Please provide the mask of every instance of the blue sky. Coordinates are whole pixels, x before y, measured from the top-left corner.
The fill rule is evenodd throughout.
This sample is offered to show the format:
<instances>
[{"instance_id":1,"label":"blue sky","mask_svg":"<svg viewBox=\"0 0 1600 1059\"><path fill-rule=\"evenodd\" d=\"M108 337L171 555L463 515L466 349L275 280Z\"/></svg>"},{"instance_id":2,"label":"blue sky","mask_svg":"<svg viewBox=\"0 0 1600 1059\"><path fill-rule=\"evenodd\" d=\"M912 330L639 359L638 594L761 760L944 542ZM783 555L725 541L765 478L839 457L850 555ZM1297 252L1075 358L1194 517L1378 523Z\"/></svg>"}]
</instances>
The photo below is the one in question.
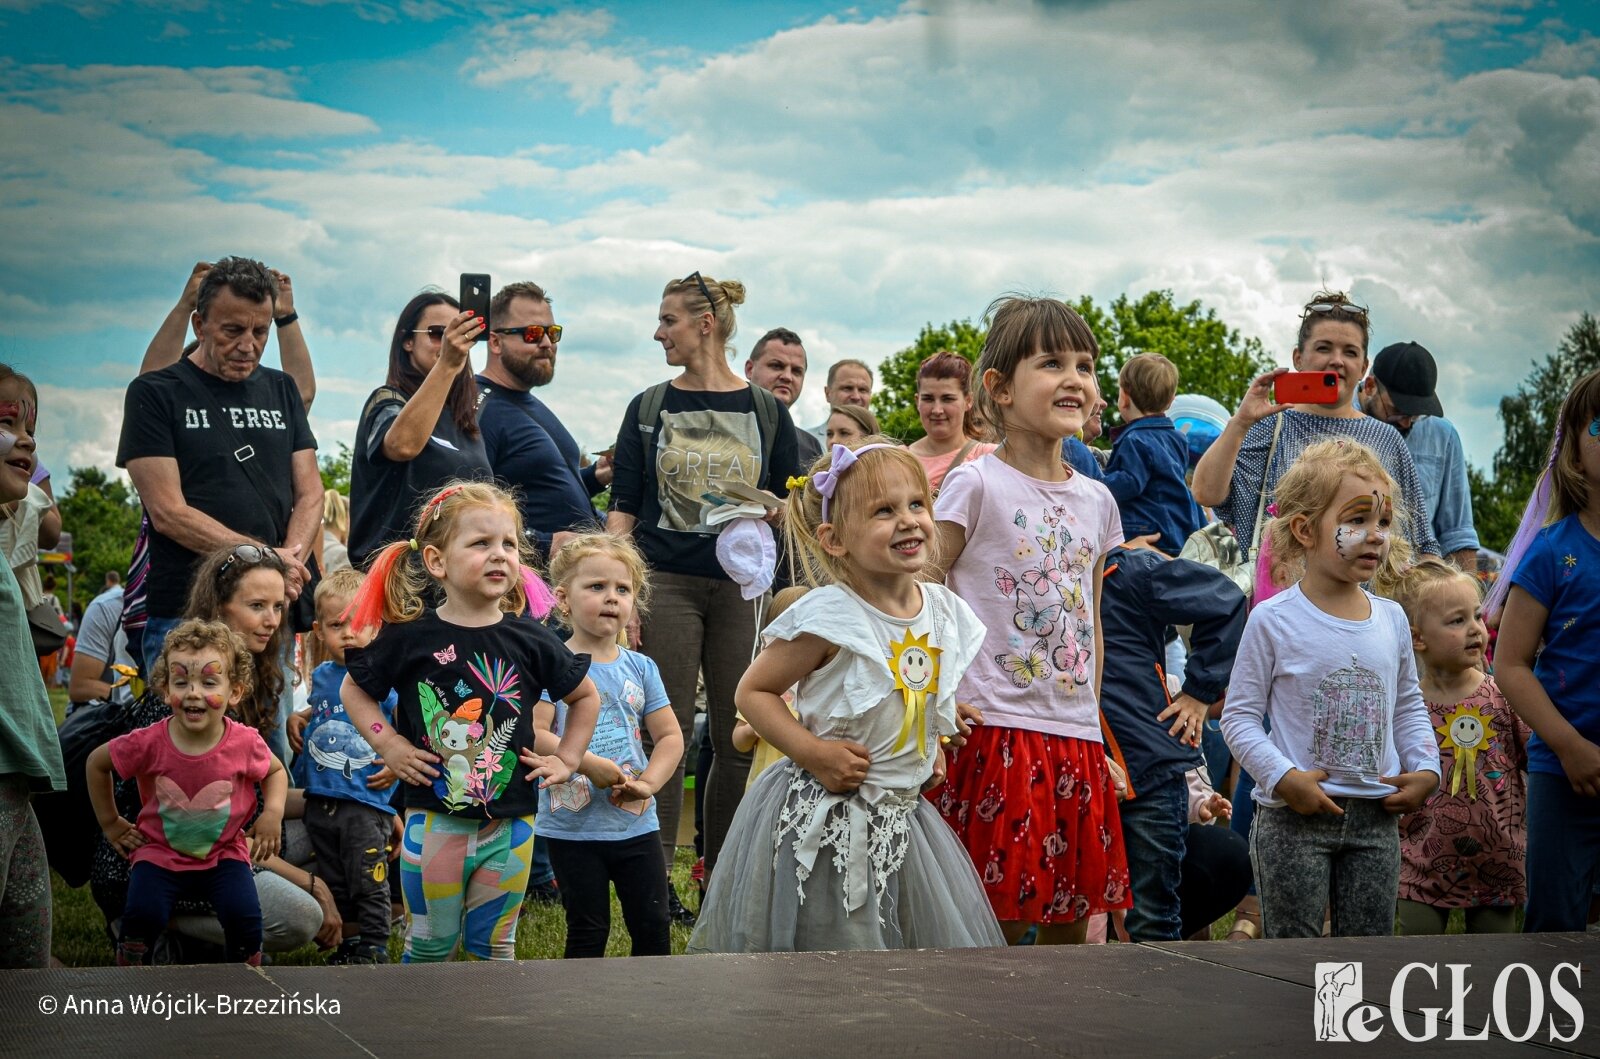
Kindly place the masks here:
<instances>
[{"instance_id":1,"label":"blue sky","mask_svg":"<svg viewBox=\"0 0 1600 1059\"><path fill-rule=\"evenodd\" d=\"M1312 5L1161 0L1023 2L582 4L531 6L430 0L277 0L270 4L0 1L0 354L42 384L42 458L53 465L112 464L124 385L195 259L252 254L292 274L322 385L312 418L324 445L351 438L362 397L381 381L392 317L415 290L472 270L545 284L568 331L555 382L542 393L591 448L609 443L629 396L667 373L650 335L661 283L695 269L748 284L739 351L771 325L804 335L815 373L798 418L818 419L822 368L841 356L880 361L928 323L973 316L1009 288L1108 298L1162 287L1205 303L1286 361L1300 305L1322 284L1345 288L1374 308L1374 346L1414 338L1441 360L1441 395L1475 462L1488 462L1498 442L1495 403L1584 311L1600 310L1600 4L1458 0L1356 0Z\"/></svg>"}]
</instances>

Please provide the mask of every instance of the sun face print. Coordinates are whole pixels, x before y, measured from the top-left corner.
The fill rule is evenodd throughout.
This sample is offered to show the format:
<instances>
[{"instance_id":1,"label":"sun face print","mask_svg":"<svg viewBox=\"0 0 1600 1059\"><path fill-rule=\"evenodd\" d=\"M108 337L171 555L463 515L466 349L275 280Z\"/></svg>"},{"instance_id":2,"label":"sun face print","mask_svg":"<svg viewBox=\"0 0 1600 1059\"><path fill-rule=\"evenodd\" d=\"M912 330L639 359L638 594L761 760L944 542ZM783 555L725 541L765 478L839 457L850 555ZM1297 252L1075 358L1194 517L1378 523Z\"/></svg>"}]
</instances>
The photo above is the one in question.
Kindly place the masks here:
<instances>
[{"instance_id":1,"label":"sun face print","mask_svg":"<svg viewBox=\"0 0 1600 1059\"><path fill-rule=\"evenodd\" d=\"M1479 752L1486 752L1495 733L1488 718L1483 715L1478 708L1460 704L1435 727L1441 736L1441 749L1453 750L1454 764L1451 770L1449 794L1453 796L1459 793L1464 779L1469 799L1477 799L1479 765L1477 759Z\"/></svg>"},{"instance_id":2,"label":"sun face print","mask_svg":"<svg viewBox=\"0 0 1600 1059\"><path fill-rule=\"evenodd\" d=\"M901 692L905 703L905 714L901 730L894 746L895 753L906 746L915 732L921 756L927 757L926 701L929 694L937 693L938 657L943 649L931 646L928 633L917 637L908 628L900 641L891 642L890 668L895 678L895 688Z\"/></svg>"}]
</instances>

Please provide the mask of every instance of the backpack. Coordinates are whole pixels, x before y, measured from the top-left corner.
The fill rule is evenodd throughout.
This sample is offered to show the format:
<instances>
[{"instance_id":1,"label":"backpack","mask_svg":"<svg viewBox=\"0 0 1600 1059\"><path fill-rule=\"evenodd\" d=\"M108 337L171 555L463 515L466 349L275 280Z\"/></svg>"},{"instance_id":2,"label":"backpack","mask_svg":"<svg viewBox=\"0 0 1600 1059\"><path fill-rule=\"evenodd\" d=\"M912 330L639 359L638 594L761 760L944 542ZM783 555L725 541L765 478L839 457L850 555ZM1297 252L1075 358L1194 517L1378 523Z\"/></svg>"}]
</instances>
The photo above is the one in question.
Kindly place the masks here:
<instances>
[{"instance_id":1,"label":"backpack","mask_svg":"<svg viewBox=\"0 0 1600 1059\"><path fill-rule=\"evenodd\" d=\"M769 488L771 454L779 423L778 403L775 396L763 388L752 384L750 388L758 422L762 459L761 479L757 484L759 488ZM638 427L642 436L644 450L648 452L654 439L669 382L661 382L650 387L641 394L638 412Z\"/></svg>"}]
</instances>

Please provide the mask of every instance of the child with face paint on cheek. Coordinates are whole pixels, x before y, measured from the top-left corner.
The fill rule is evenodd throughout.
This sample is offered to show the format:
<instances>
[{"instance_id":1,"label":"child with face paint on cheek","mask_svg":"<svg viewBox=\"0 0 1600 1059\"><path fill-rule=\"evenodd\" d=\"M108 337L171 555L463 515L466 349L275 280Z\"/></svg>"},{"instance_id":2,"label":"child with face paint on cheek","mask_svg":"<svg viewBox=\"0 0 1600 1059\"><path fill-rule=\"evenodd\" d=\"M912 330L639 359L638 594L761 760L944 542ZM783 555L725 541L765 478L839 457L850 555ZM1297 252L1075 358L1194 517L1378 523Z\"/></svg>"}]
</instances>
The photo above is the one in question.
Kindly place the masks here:
<instances>
[{"instance_id":1,"label":"child with face paint on cheek","mask_svg":"<svg viewBox=\"0 0 1600 1059\"><path fill-rule=\"evenodd\" d=\"M263 863L278 853L288 776L257 730L226 716L250 690L253 674L251 655L241 639L223 623L189 619L169 634L151 682L171 707L173 716L100 746L87 762L90 798L107 841L133 862L117 951L119 965L145 964L178 899L195 896L210 901L222 926L228 960L260 965L262 916L250 862ZM142 805L137 825L117 814L111 770L138 781ZM256 785L260 784L262 808L247 831L245 826L257 806Z\"/></svg>"},{"instance_id":2,"label":"child with face paint on cheek","mask_svg":"<svg viewBox=\"0 0 1600 1059\"><path fill-rule=\"evenodd\" d=\"M1393 482L1374 452L1347 440L1311 445L1276 485L1276 516L1266 530L1274 560L1298 575L1297 583L1252 610L1236 659L1221 725L1231 751L1257 780L1251 850L1267 937L1315 937L1321 933L1323 908L1331 906L1334 935L1390 935L1401 866L1396 816L1419 809L1440 783L1440 762L1432 725L1420 692L1409 621L1390 595L1397 587L1410 552L1395 516L1402 507Z\"/></svg>"}]
</instances>

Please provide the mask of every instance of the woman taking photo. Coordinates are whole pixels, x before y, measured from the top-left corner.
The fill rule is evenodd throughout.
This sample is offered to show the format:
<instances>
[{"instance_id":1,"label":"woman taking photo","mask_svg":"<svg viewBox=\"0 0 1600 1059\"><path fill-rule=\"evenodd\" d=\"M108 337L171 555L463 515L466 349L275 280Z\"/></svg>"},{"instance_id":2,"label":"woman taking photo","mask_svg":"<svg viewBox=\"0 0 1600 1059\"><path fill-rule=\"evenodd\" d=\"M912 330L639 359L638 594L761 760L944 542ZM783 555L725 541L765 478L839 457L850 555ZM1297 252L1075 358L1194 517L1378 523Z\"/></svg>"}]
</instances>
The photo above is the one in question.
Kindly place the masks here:
<instances>
[{"instance_id":1,"label":"woman taking photo","mask_svg":"<svg viewBox=\"0 0 1600 1059\"><path fill-rule=\"evenodd\" d=\"M908 447L921 463L936 494L950 468L978 458L995 450L995 444L979 440L973 421L973 401L971 395L971 365L964 357L949 351L942 351L925 360L918 371L916 408L925 434Z\"/></svg>"},{"instance_id":2,"label":"woman taking photo","mask_svg":"<svg viewBox=\"0 0 1600 1059\"><path fill-rule=\"evenodd\" d=\"M800 472L792 422L786 408L766 391L752 386L730 368L728 343L736 327L734 307L744 302L744 286L736 281L718 281L697 273L665 285L655 334L676 377L633 398L617 436L608 530L633 535L653 571L652 603L640 629L641 650L656 661L688 746L694 718L697 678L703 675L715 758L705 790L705 863L709 875L744 790L751 758L733 747L734 691L750 659L756 633L755 610L721 566L716 553L717 529L705 524L705 493L733 481L786 496L788 478ZM658 794L658 814L669 866L676 841L683 788L683 764Z\"/></svg>"},{"instance_id":3,"label":"woman taking photo","mask_svg":"<svg viewBox=\"0 0 1600 1059\"><path fill-rule=\"evenodd\" d=\"M426 291L413 297L402 311L392 336L387 379L368 399L358 424L352 462L348 558L357 569L364 569L368 556L386 544L408 536L418 504L449 480L493 477L477 424L475 391L469 353L487 323L470 311L461 313L457 300L439 291Z\"/></svg>"}]
</instances>

